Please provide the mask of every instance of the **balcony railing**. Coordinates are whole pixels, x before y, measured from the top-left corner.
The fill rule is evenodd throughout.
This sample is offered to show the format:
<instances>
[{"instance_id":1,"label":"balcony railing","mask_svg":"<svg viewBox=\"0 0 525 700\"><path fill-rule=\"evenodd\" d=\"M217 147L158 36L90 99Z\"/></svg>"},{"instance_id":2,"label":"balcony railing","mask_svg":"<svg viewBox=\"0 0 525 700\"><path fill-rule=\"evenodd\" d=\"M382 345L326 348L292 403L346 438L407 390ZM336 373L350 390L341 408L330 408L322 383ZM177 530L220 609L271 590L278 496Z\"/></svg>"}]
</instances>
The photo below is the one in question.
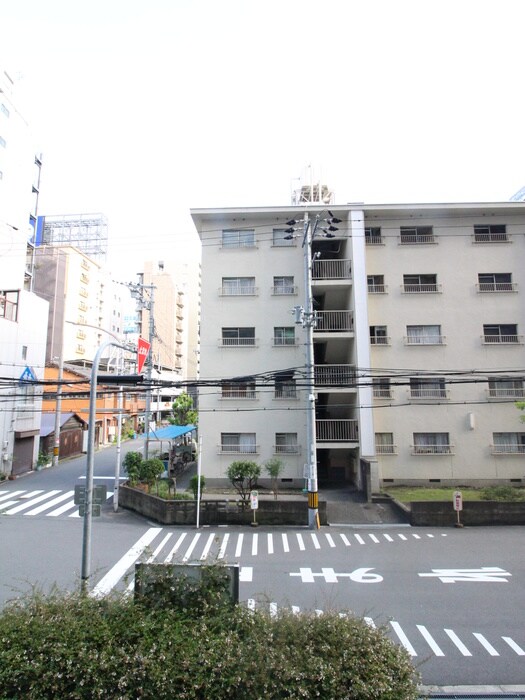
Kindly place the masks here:
<instances>
[{"instance_id":1,"label":"balcony railing","mask_svg":"<svg viewBox=\"0 0 525 700\"><path fill-rule=\"evenodd\" d=\"M509 238L507 233L489 233L491 232L484 233L478 232L473 234L473 243L505 243L509 242Z\"/></svg>"},{"instance_id":2,"label":"balcony railing","mask_svg":"<svg viewBox=\"0 0 525 700\"><path fill-rule=\"evenodd\" d=\"M484 283L480 283L476 285L478 293L485 293L508 292L518 292L518 287L517 283L509 282L488 282Z\"/></svg>"},{"instance_id":3,"label":"balcony railing","mask_svg":"<svg viewBox=\"0 0 525 700\"><path fill-rule=\"evenodd\" d=\"M323 386L342 387L355 386L355 366L347 364L334 364L332 365L315 365L314 372L314 381L316 386Z\"/></svg>"},{"instance_id":4,"label":"balcony railing","mask_svg":"<svg viewBox=\"0 0 525 700\"><path fill-rule=\"evenodd\" d=\"M258 295L258 288L254 286L249 286L238 285L234 286L224 286L219 288L219 296L254 296Z\"/></svg>"},{"instance_id":5,"label":"balcony railing","mask_svg":"<svg viewBox=\"0 0 525 700\"><path fill-rule=\"evenodd\" d=\"M220 338L218 342L221 347L255 347L258 341L254 338Z\"/></svg>"},{"instance_id":6,"label":"balcony railing","mask_svg":"<svg viewBox=\"0 0 525 700\"><path fill-rule=\"evenodd\" d=\"M518 335L513 334L509 335L486 335L482 336L483 344L523 344L523 335Z\"/></svg>"},{"instance_id":7,"label":"balcony railing","mask_svg":"<svg viewBox=\"0 0 525 700\"><path fill-rule=\"evenodd\" d=\"M281 337L277 336L272 338L272 342L273 346L277 347L290 346L296 346L298 343L297 338L293 337L285 337L287 336Z\"/></svg>"},{"instance_id":8,"label":"balcony railing","mask_svg":"<svg viewBox=\"0 0 525 700\"><path fill-rule=\"evenodd\" d=\"M441 293L441 285L434 283L430 284L404 284L401 288L403 293L410 294Z\"/></svg>"},{"instance_id":9,"label":"balcony railing","mask_svg":"<svg viewBox=\"0 0 525 700\"><path fill-rule=\"evenodd\" d=\"M433 233L423 234L413 233L402 233L400 236L399 243L402 245L410 245L431 244L436 243L435 237Z\"/></svg>"},{"instance_id":10,"label":"balcony railing","mask_svg":"<svg viewBox=\"0 0 525 700\"><path fill-rule=\"evenodd\" d=\"M368 284L368 293L373 294L383 294L387 292L387 286L384 284Z\"/></svg>"},{"instance_id":11,"label":"balcony railing","mask_svg":"<svg viewBox=\"0 0 525 700\"><path fill-rule=\"evenodd\" d=\"M253 444L243 445L239 444L235 445L231 445L220 444L218 447L218 454L255 454L259 453L259 445Z\"/></svg>"},{"instance_id":12,"label":"balcony railing","mask_svg":"<svg viewBox=\"0 0 525 700\"><path fill-rule=\"evenodd\" d=\"M365 244L368 245L383 245L383 238L381 234L372 234L370 235L365 235Z\"/></svg>"},{"instance_id":13,"label":"balcony railing","mask_svg":"<svg viewBox=\"0 0 525 700\"><path fill-rule=\"evenodd\" d=\"M298 290L296 285L280 285L271 287L271 294L277 296L296 295Z\"/></svg>"},{"instance_id":14,"label":"balcony railing","mask_svg":"<svg viewBox=\"0 0 525 700\"><path fill-rule=\"evenodd\" d=\"M376 450L376 454L383 455L392 455L397 454L397 446L392 444L376 444L375 448Z\"/></svg>"},{"instance_id":15,"label":"balcony railing","mask_svg":"<svg viewBox=\"0 0 525 700\"><path fill-rule=\"evenodd\" d=\"M449 444L438 444L434 445L412 445L412 455L444 455L453 453L453 446Z\"/></svg>"},{"instance_id":16,"label":"balcony railing","mask_svg":"<svg viewBox=\"0 0 525 700\"><path fill-rule=\"evenodd\" d=\"M315 331L320 332L349 332L353 331L353 316L352 312L344 310L346 311L319 311L316 315L316 324Z\"/></svg>"},{"instance_id":17,"label":"balcony railing","mask_svg":"<svg viewBox=\"0 0 525 700\"><path fill-rule=\"evenodd\" d=\"M314 260L312 266L312 280L330 280L343 279L347 280L351 279L351 260L341 259L336 259L332 260Z\"/></svg>"},{"instance_id":18,"label":"balcony railing","mask_svg":"<svg viewBox=\"0 0 525 700\"><path fill-rule=\"evenodd\" d=\"M372 335L371 337L370 335L370 344L373 345L386 345L384 346L390 345L390 337L381 335L381 336L376 335Z\"/></svg>"},{"instance_id":19,"label":"balcony railing","mask_svg":"<svg viewBox=\"0 0 525 700\"><path fill-rule=\"evenodd\" d=\"M358 442L358 422L354 419L316 419L316 438L318 442Z\"/></svg>"},{"instance_id":20,"label":"balcony railing","mask_svg":"<svg viewBox=\"0 0 525 700\"><path fill-rule=\"evenodd\" d=\"M257 394L256 390L248 389L223 389L221 395L221 399L235 399L240 400L249 399L253 399L257 398Z\"/></svg>"},{"instance_id":21,"label":"balcony railing","mask_svg":"<svg viewBox=\"0 0 525 700\"><path fill-rule=\"evenodd\" d=\"M294 387L280 386L276 386L274 396L275 399L284 400L297 400L299 397L298 390Z\"/></svg>"},{"instance_id":22,"label":"balcony railing","mask_svg":"<svg viewBox=\"0 0 525 700\"><path fill-rule=\"evenodd\" d=\"M386 399L392 399L392 392L391 388L383 387L373 387L373 398Z\"/></svg>"},{"instance_id":23,"label":"balcony railing","mask_svg":"<svg viewBox=\"0 0 525 700\"><path fill-rule=\"evenodd\" d=\"M444 388L411 388L410 393L410 399L448 399L448 391Z\"/></svg>"},{"instance_id":24,"label":"balcony railing","mask_svg":"<svg viewBox=\"0 0 525 700\"><path fill-rule=\"evenodd\" d=\"M518 399L525 398L525 390L522 386L522 388L488 388L488 395L489 399L505 399L503 398Z\"/></svg>"},{"instance_id":25,"label":"balcony railing","mask_svg":"<svg viewBox=\"0 0 525 700\"><path fill-rule=\"evenodd\" d=\"M287 445L274 445L273 449L275 454L282 455L284 454L289 455L297 455L301 454L301 449L300 445L294 444Z\"/></svg>"},{"instance_id":26,"label":"balcony railing","mask_svg":"<svg viewBox=\"0 0 525 700\"><path fill-rule=\"evenodd\" d=\"M445 344L446 337L442 335L430 335L426 336L406 336L404 340L406 345L441 345Z\"/></svg>"},{"instance_id":27,"label":"balcony railing","mask_svg":"<svg viewBox=\"0 0 525 700\"><path fill-rule=\"evenodd\" d=\"M510 443L508 444L492 445L492 454L525 454L525 444L519 443Z\"/></svg>"}]
</instances>

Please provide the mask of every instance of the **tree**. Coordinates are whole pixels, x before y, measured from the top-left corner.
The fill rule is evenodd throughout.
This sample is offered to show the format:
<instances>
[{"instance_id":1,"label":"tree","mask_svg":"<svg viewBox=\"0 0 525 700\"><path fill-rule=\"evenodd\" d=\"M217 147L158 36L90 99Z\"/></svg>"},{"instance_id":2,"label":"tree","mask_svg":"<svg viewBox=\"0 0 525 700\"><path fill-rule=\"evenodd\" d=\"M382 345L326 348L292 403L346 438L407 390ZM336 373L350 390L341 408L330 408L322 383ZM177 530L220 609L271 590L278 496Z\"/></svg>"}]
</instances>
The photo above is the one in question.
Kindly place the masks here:
<instances>
[{"instance_id":1,"label":"tree","mask_svg":"<svg viewBox=\"0 0 525 700\"><path fill-rule=\"evenodd\" d=\"M173 414L173 425L196 425L198 421L198 412L193 407L193 398L183 391L175 400L172 405Z\"/></svg>"},{"instance_id":2,"label":"tree","mask_svg":"<svg viewBox=\"0 0 525 700\"><path fill-rule=\"evenodd\" d=\"M272 457L265 462L265 468L271 479L272 487L274 494L274 498L277 499L278 489L278 479L284 468L284 464L282 460L277 457Z\"/></svg>"},{"instance_id":3,"label":"tree","mask_svg":"<svg viewBox=\"0 0 525 700\"><path fill-rule=\"evenodd\" d=\"M199 478L196 474L190 478L190 489L192 490L195 500L197 500L198 490ZM202 494L204 490L206 480L204 475L200 475L200 495L202 499Z\"/></svg>"},{"instance_id":4,"label":"tree","mask_svg":"<svg viewBox=\"0 0 525 700\"><path fill-rule=\"evenodd\" d=\"M124 468L129 480L131 485L135 485L139 481L140 475L140 466L143 460L142 453L135 451L129 451L125 456L123 463Z\"/></svg>"},{"instance_id":5,"label":"tree","mask_svg":"<svg viewBox=\"0 0 525 700\"><path fill-rule=\"evenodd\" d=\"M230 464L227 471L227 476L233 486L239 494L244 506L248 501L250 491L257 485L257 480L260 475L261 470L259 465L255 462L246 460L248 461L235 461Z\"/></svg>"},{"instance_id":6,"label":"tree","mask_svg":"<svg viewBox=\"0 0 525 700\"><path fill-rule=\"evenodd\" d=\"M164 471L164 465L163 461L157 458L150 458L141 462L139 466L139 480L144 483L146 483L150 488Z\"/></svg>"}]
</instances>

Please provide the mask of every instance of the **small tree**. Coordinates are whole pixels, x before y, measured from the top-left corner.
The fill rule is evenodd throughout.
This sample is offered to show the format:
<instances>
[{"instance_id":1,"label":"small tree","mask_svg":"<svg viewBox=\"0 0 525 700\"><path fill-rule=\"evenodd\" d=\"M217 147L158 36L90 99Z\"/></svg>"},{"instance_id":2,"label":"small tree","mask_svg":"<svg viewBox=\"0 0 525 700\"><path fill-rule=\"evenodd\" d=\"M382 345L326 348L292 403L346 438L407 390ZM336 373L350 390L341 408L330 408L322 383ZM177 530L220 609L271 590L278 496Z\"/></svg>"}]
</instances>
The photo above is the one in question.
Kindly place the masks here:
<instances>
[{"instance_id":1,"label":"small tree","mask_svg":"<svg viewBox=\"0 0 525 700\"><path fill-rule=\"evenodd\" d=\"M233 486L239 494L244 505L248 502L250 492L256 485L261 471L260 467L256 462L250 461L234 461L229 465L227 472L227 476Z\"/></svg>"},{"instance_id":2,"label":"small tree","mask_svg":"<svg viewBox=\"0 0 525 700\"><path fill-rule=\"evenodd\" d=\"M193 406L193 399L186 393L181 393L175 400L172 405L173 415L174 413L172 421L174 425L196 425L198 420L198 413Z\"/></svg>"},{"instance_id":3,"label":"small tree","mask_svg":"<svg viewBox=\"0 0 525 700\"><path fill-rule=\"evenodd\" d=\"M272 457L265 462L265 468L271 479L272 487L274 494L274 498L277 499L278 491L278 479L284 468L284 464L282 460L277 457Z\"/></svg>"},{"instance_id":4,"label":"small tree","mask_svg":"<svg viewBox=\"0 0 525 700\"><path fill-rule=\"evenodd\" d=\"M130 483L133 487L139 480L140 476L140 466L143 460L142 453L135 451L129 451L125 456L123 463L124 468L127 475Z\"/></svg>"},{"instance_id":5,"label":"small tree","mask_svg":"<svg viewBox=\"0 0 525 700\"><path fill-rule=\"evenodd\" d=\"M190 489L192 490L195 500L197 500L198 492L198 487L199 479L198 475L193 475L190 480ZM202 499L202 494L204 490L206 480L203 474L200 477L200 495Z\"/></svg>"},{"instance_id":6,"label":"small tree","mask_svg":"<svg viewBox=\"0 0 525 700\"><path fill-rule=\"evenodd\" d=\"M147 484L150 489L153 486L158 477L164 472L164 463L159 458L150 458L141 462L139 466L139 480Z\"/></svg>"}]
</instances>

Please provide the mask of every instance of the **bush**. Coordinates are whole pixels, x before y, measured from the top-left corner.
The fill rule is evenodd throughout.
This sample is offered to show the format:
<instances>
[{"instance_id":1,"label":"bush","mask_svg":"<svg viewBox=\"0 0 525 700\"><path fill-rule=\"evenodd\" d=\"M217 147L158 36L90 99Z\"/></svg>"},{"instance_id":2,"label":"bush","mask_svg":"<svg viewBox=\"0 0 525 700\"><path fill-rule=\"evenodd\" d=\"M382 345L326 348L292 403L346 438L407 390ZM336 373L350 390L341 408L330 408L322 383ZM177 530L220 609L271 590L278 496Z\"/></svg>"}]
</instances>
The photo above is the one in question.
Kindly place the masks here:
<instances>
[{"instance_id":1,"label":"bush","mask_svg":"<svg viewBox=\"0 0 525 700\"><path fill-rule=\"evenodd\" d=\"M191 477L189 485L192 492L194 500L197 500L198 492L198 480L199 478L197 474ZM200 495L202 499L202 494L204 490L206 481L205 476L201 475L200 478Z\"/></svg>"},{"instance_id":2,"label":"bush","mask_svg":"<svg viewBox=\"0 0 525 700\"><path fill-rule=\"evenodd\" d=\"M139 475L139 481L147 484L150 486L154 484L156 480L164 471L164 463L159 458L151 458L146 460L142 460L138 467Z\"/></svg>"},{"instance_id":3,"label":"bush","mask_svg":"<svg viewBox=\"0 0 525 700\"><path fill-rule=\"evenodd\" d=\"M194 700L208 698L215 700L250 698L262 700L324 698L332 700L415 700L418 696L415 673L407 652L387 639L384 633L353 617L342 618L336 613L321 616L284 614L274 617L240 607L200 604L194 609L190 605L153 607L134 602L127 597L116 599L98 599L73 595L57 595L47 598L36 596L5 608L0 616L0 698L49 698L127 700L142 698Z\"/></svg>"},{"instance_id":4,"label":"bush","mask_svg":"<svg viewBox=\"0 0 525 700\"><path fill-rule=\"evenodd\" d=\"M248 501L250 492L257 484L257 480L260 475L260 467L256 462L250 461L234 461L229 465L227 472L227 476L233 486L239 494L244 506Z\"/></svg>"},{"instance_id":5,"label":"bush","mask_svg":"<svg viewBox=\"0 0 525 700\"><path fill-rule=\"evenodd\" d=\"M521 489L519 489L506 485L499 486L487 487L481 490L481 496L482 500L507 501L520 501L525 499L525 492Z\"/></svg>"},{"instance_id":6,"label":"bush","mask_svg":"<svg viewBox=\"0 0 525 700\"><path fill-rule=\"evenodd\" d=\"M129 451L125 456L123 463L124 469L127 475L131 485L136 484L139 479L140 471L140 466L143 460L142 454L137 451Z\"/></svg>"}]
</instances>

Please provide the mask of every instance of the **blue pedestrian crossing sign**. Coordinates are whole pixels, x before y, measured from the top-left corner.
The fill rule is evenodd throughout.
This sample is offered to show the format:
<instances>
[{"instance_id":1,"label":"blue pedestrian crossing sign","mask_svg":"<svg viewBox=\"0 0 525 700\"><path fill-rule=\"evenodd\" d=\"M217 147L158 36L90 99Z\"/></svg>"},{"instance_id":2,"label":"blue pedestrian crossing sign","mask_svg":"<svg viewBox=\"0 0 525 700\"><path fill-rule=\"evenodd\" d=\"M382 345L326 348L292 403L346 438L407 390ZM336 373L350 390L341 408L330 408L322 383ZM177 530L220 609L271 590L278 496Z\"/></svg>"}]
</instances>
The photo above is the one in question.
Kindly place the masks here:
<instances>
[{"instance_id":1,"label":"blue pedestrian crossing sign","mask_svg":"<svg viewBox=\"0 0 525 700\"><path fill-rule=\"evenodd\" d=\"M27 366L23 372L20 377L19 381L23 382L24 381L37 381L37 377L34 372L34 371L31 367Z\"/></svg>"}]
</instances>

